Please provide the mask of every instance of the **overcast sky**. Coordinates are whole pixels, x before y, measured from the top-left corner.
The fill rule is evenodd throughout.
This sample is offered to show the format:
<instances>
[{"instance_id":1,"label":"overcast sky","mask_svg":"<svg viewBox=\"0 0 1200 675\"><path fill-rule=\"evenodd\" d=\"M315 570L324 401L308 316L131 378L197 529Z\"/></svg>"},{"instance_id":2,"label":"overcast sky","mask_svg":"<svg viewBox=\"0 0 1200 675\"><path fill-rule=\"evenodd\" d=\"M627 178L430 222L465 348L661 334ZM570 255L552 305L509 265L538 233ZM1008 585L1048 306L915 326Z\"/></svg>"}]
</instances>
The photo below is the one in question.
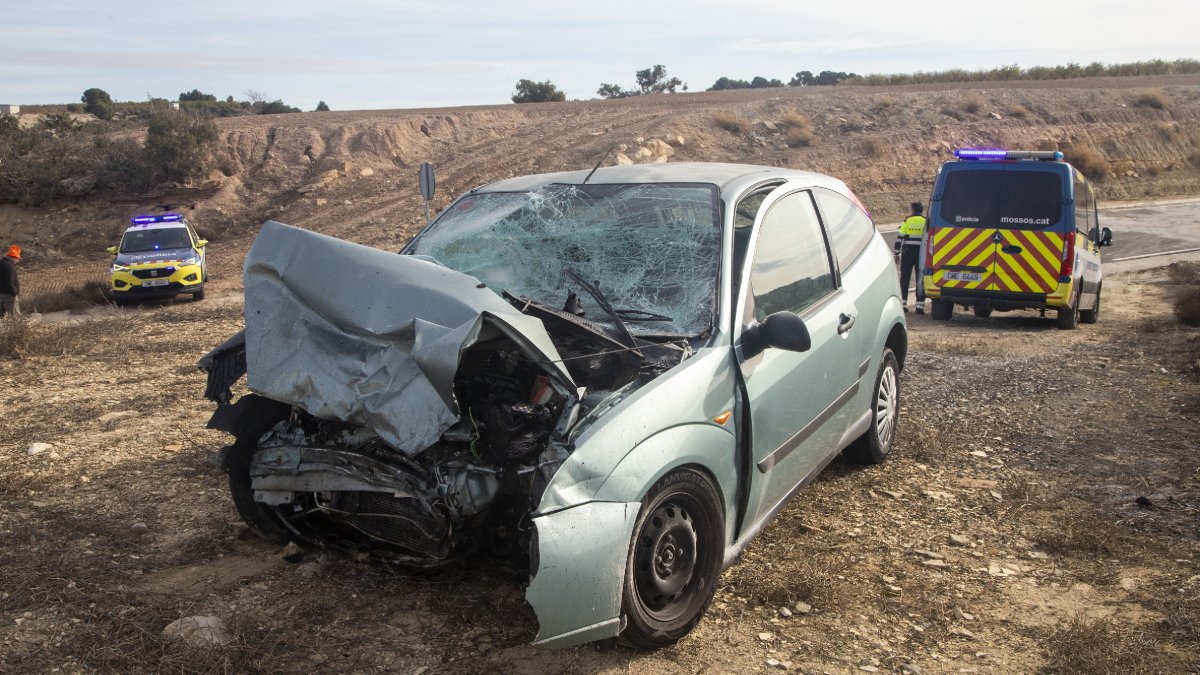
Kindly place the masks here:
<instances>
[{"instance_id":1,"label":"overcast sky","mask_svg":"<svg viewBox=\"0 0 1200 675\"><path fill-rule=\"evenodd\" d=\"M452 0L205 0L142 2L127 0L0 0L0 103L76 103L84 89L99 86L118 100L173 99L192 89L240 100L251 90L309 111L322 99L336 110L398 108L508 103L518 79L551 80L572 99L591 99L603 81L632 88L635 71L659 63L698 92L722 76L748 80L757 75L787 81L798 71L844 71L862 74L1080 63L1115 63L1152 59L1200 58L1200 2L1189 0L1004 1L848 0L840 2L791 0L542 2L535 0L462 1Z\"/></svg>"}]
</instances>

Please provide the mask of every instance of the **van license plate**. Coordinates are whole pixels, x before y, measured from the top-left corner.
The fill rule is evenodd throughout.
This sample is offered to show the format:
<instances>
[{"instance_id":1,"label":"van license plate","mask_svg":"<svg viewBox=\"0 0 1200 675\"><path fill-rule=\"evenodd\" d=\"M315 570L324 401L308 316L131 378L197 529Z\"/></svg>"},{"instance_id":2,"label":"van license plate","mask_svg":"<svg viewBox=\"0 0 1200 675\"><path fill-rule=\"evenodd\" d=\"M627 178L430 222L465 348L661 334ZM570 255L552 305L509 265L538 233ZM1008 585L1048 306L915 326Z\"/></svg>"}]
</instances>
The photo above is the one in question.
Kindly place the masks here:
<instances>
[{"instance_id":1,"label":"van license plate","mask_svg":"<svg viewBox=\"0 0 1200 675\"><path fill-rule=\"evenodd\" d=\"M979 272L970 272L948 271L943 273L943 281L981 282L983 275Z\"/></svg>"},{"instance_id":2,"label":"van license plate","mask_svg":"<svg viewBox=\"0 0 1200 675\"><path fill-rule=\"evenodd\" d=\"M165 286L169 284L169 280L165 279L151 279L142 281L142 286L146 287Z\"/></svg>"}]
</instances>

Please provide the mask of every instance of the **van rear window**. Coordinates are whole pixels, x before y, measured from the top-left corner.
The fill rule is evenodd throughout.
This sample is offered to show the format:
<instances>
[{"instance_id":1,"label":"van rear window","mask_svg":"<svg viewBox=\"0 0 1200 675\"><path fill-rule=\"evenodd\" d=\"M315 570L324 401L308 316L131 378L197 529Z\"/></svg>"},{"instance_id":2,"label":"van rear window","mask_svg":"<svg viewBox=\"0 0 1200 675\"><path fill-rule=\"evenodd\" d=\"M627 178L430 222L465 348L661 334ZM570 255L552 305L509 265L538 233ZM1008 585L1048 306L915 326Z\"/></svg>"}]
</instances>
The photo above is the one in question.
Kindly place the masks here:
<instances>
[{"instance_id":1,"label":"van rear window","mask_svg":"<svg viewBox=\"0 0 1200 675\"><path fill-rule=\"evenodd\" d=\"M1024 171L974 169L948 172L945 176L939 215L942 220L953 226L1032 230L1045 228L1059 223L1062 215L1064 196L1062 176L1057 173L1046 171Z\"/></svg>"}]
</instances>

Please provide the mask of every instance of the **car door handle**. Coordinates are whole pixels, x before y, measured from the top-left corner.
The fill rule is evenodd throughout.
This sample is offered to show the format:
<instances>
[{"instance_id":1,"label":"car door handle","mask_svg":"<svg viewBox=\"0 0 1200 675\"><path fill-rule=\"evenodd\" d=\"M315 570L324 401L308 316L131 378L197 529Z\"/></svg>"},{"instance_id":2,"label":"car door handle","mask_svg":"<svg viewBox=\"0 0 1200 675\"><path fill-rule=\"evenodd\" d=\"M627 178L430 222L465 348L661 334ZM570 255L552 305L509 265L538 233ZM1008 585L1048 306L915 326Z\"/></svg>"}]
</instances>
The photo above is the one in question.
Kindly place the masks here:
<instances>
[{"instance_id":1,"label":"car door handle","mask_svg":"<svg viewBox=\"0 0 1200 675\"><path fill-rule=\"evenodd\" d=\"M1023 251L1022 247L1014 245L1005 246L1001 249L1004 253L1012 255L1013 254L1018 254Z\"/></svg>"},{"instance_id":2,"label":"car door handle","mask_svg":"<svg viewBox=\"0 0 1200 675\"><path fill-rule=\"evenodd\" d=\"M855 317L847 314L841 314L838 329L838 335L844 334L852 328L855 322Z\"/></svg>"}]
</instances>

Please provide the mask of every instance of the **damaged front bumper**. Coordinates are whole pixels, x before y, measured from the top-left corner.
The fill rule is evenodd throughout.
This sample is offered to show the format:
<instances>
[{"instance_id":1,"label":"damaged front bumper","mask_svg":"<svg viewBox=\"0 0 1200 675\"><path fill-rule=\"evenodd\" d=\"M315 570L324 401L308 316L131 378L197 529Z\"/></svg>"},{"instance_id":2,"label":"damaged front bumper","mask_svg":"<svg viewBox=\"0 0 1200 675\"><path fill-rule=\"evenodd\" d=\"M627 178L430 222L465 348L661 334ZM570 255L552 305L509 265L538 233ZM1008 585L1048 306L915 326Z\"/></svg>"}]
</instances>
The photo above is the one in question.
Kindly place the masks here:
<instances>
[{"instance_id":1,"label":"damaged front bumper","mask_svg":"<svg viewBox=\"0 0 1200 675\"><path fill-rule=\"evenodd\" d=\"M621 607L626 566L632 534L641 505L637 502L590 502L533 518L536 534L532 564L534 575L526 593L526 599L537 615L540 630L534 644L545 647L562 648L617 636L621 629Z\"/></svg>"}]
</instances>

